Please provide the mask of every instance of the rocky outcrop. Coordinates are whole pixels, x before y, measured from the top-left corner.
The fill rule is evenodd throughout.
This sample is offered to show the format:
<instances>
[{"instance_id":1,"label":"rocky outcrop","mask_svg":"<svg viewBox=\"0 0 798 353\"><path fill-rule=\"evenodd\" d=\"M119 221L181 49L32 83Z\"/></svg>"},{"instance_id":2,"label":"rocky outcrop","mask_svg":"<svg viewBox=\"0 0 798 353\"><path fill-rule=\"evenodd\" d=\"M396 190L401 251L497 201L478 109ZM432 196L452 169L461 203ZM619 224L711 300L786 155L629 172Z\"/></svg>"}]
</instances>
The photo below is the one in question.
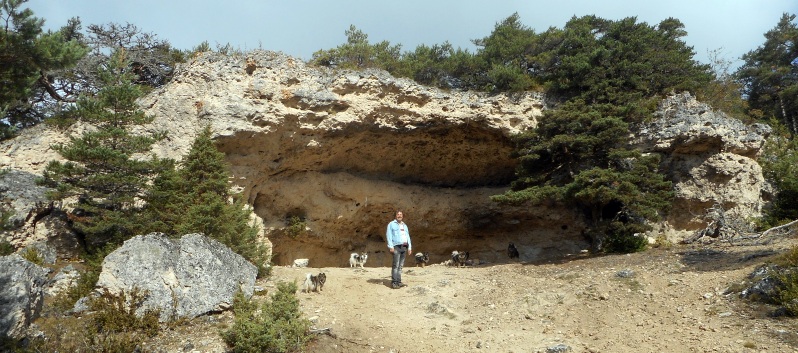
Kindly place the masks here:
<instances>
[{"instance_id":1,"label":"rocky outcrop","mask_svg":"<svg viewBox=\"0 0 798 353\"><path fill-rule=\"evenodd\" d=\"M57 249L60 256L65 258L74 257L81 251L80 243L76 235L67 227L64 213L54 208L46 195L48 188L36 184L36 179L40 176L32 173L30 168L25 168L30 171L14 169L16 163L9 163L4 171L0 173L0 207L5 212L9 212L10 216L6 226L8 228L0 239L7 241L19 249L30 246L38 247L40 252L45 249ZM20 154L18 159L0 158L0 160L25 162L25 154ZM19 152L19 148L14 147L13 152ZM36 150L30 145L29 149ZM34 143L39 140L33 139Z\"/></svg>"},{"instance_id":2,"label":"rocky outcrop","mask_svg":"<svg viewBox=\"0 0 798 353\"><path fill-rule=\"evenodd\" d=\"M217 145L225 154L233 175L231 183L262 220L266 236L273 246L273 263L288 266L296 259L309 259L311 266L347 266L349 252L370 252L368 266L387 266L390 262L384 241L385 227L397 209L403 210L413 237L414 250L430 253L432 263L445 261L452 250L469 251L472 257L486 262L505 261L507 244L513 241L524 261L540 261L578 252L590 246L581 234L585 227L580 214L552 205L517 207L496 205L488 197L504 192L513 178L517 162L512 156L512 135L535 127L547 104L538 93L488 95L481 93L440 90L393 77L381 70L351 71L311 67L294 58L275 52L254 51L242 56L224 56L212 53L200 54L178 70L171 82L142 99L141 105L156 120L141 131L167 130L170 136L154 147L159 156L179 159L187 152L194 137L205 125L211 125ZM704 208L719 203L732 212L755 215L761 208L762 175L754 158L768 129L763 126L746 126L684 95L675 95L664 102L656 121L642 127L636 143L647 152L663 154L663 168L676 187L677 203L666 224L669 229L692 230L704 225ZM13 141L0 142L0 165L37 174L56 156L48 145L65 141L63 134L37 126ZM79 132L84 127L74 126L70 132Z\"/></svg>"},{"instance_id":3,"label":"rocky outcrop","mask_svg":"<svg viewBox=\"0 0 798 353\"><path fill-rule=\"evenodd\" d=\"M679 231L691 231L705 227L708 221L706 210L712 207L719 207L730 217L742 219L760 216L765 198L762 191L768 189L761 168L755 159L771 130L769 126L762 124L747 125L718 111L713 111L709 105L699 102L688 93L671 95L661 103L654 121L642 127L637 135L641 148L645 151L663 155L661 169L674 184L675 201L667 221L672 229Z\"/></svg>"},{"instance_id":4,"label":"rocky outcrop","mask_svg":"<svg viewBox=\"0 0 798 353\"><path fill-rule=\"evenodd\" d=\"M161 234L154 233L135 237L124 242L123 246L108 255L103 262L102 269L95 290L99 292L107 291L112 294L131 293L135 288L148 292L147 296L139 310L141 315L146 309L161 309L160 319L164 321L174 318L193 318L204 314L222 311L231 307L235 293L240 290L248 297L253 294L257 268L239 255L234 253L223 244L199 234L188 234L176 241Z\"/></svg>"},{"instance_id":5,"label":"rocky outcrop","mask_svg":"<svg viewBox=\"0 0 798 353\"><path fill-rule=\"evenodd\" d=\"M44 294L44 287L47 280L48 270L24 259L16 254L6 256L0 256L0 293L0 339L5 336L15 338L23 336L29 324L38 317L41 312Z\"/></svg>"},{"instance_id":6,"label":"rocky outcrop","mask_svg":"<svg viewBox=\"0 0 798 353\"><path fill-rule=\"evenodd\" d=\"M274 264L289 265L297 258L309 258L312 266L346 266L351 251L371 253L368 266L389 265L384 238L385 228L396 209L403 209L412 230L415 250L432 252L432 262L443 261L453 249L467 250L486 261L502 260L508 241L515 241L528 261L580 251L586 246L579 216L557 208L504 207L494 204L488 197L503 192L514 175L516 162L512 157L510 135L534 127L545 106L540 94L497 95L439 90L392 77L382 70L338 71L310 67L295 59L273 52L254 52L246 57L235 58L207 55L193 60L177 74L171 83L142 101L148 112L157 117L157 128L167 128L172 137L156 148L163 156L182 156L199 127L209 123L216 133L216 140L232 168L235 183L267 227L274 250ZM302 221L307 230L295 235L280 231L294 218Z\"/></svg>"}]
</instances>

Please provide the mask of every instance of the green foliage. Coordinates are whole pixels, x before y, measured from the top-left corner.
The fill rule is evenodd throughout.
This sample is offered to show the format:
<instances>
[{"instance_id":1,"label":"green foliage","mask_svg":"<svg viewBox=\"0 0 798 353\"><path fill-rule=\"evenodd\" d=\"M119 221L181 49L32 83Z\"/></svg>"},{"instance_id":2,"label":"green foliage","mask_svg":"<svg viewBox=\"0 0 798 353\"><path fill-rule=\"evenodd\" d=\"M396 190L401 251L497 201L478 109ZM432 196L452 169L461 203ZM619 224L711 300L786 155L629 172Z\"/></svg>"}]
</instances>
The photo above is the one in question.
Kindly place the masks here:
<instances>
[{"instance_id":1,"label":"green foliage","mask_svg":"<svg viewBox=\"0 0 798 353\"><path fill-rule=\"evenodd\" d=\"M9 242L5 240L0 240L0 256L6 256L14 253L15 251L15 247Z\"/></svg>"},{"instance_id":2,"label":"green foliage","mask_svg":"<svg viewBox=\"0 0 798 353\"><path fill-rule=\"evenodd\" d=\"M129 331L137 331L151 337L157 335L160 326L159 321L160 311L153 309L146 309L139 318L137 311L141 308L148 294L144 291L134 287L130 292L126 293L123 292L118 295L111 294L106 290L97 297L92 297L89 301L89 309L95 313L91 317L96 333L119 333Z\"/></svg>"},{"instance_id":3,"label":"green foliage","mask_svg":"<svg viewBox=\"0 0 798 353\"><path fill-rule=\"evenodd\" d=\"M798 270L798 247L793 247L785 253L777 257L773 262L774 266L769 267L768 275L775 279L774 283L776 295L771 298L775 304L784 307L789 315L794 316L798 316Z\"/></svg>"},{"instance_id":4,"label":"green foliage","mask_svg":"<svg viewBox=\"0 0 798 353\"><path fill-rule=\"evenodd\" d=\"M766 40L763 45L743 56L744 64L736 71L736 76L742 84L742 90L748 101L752 114L761 115L765 120L775 117L787 127L793 136L798 132L798 44L798 25L795 14L784 13L776 26L764 35Z\"/></svg>"},{"instance_id":5,"label":"green foliage","mask_svg":"<svg viewBox=\"0 0 798 353\"><path fill-rule=\"evenodd\" d=\"M194 141L190 150L183 160L179 169L173 162L166 161L162 165L164 170L154 179L152 188L143 198L148 202L141 217L142 233L157 231L175 235L194 233L202 233L219 241L257 266L261 276L266 274L268 262L267 249L258 239L257 229L251 222L250 216L252 211L240 200L228 201L235 196L230 193L228 181L229 173L223 155L213 144L210 127L206 127Z\"/></svg>"},{"instance_id":6,"label":"green foliage","mask_svg":"<svg viewBox=\"0 0 798 353\"><path fill-rule=\"evenodd\" d=\"M798 219L798 141L790 137L784 127L776 122L772 122L776 128L776 133L766 143L758 161L762 168L764 176L774 187L776 194L775 198L766 210L762 222L764 227L768 228Z\"/></svg>"},{"instance_id":7,"label":"green foliage","mask_svg":"<svg viewBox=\"0 0 798 353\"><path fill-rule=\"evenodd\" d=\"M478 87L488 91L524 91L529 89L534 85L533 77L528 74L532 64L529 58L537 48L537 37L532 29L522 24L519 14L515 13L501 22L497 23L494 29L490 35L481 39L472 40L479 49L476 58L478 68L471 73L474 77L471 81Z\"/></svg>"},{"instance_id":8,"label":"green foliage","mask_svg":"<svg viewBox=\"0 0 798 353\"><path fill-rule=\"evenodd\" d=\"M590 103L609 103L615 105L625 105L642 99L675 91L679 92L687 90L694 92L712 79L708 65L702 65L693 59L694 52L681 38L687 35L681 22L672 18L664 20L656 27L637 22L636 18L632 17L616 21L605 20L594 16L585 16L578 18L574 17L565 26L559 35L548 35L559 41L548 58L549 62L541 68L541 77L549 87L549 92L559 97L569 98L578 97Z\"/></svg>"},{"instance_id":9,"label":"green foliage","mask_svg":"<svg viewBox=\"0 0 798 353\"><path fill-rule=\"evenodd\" d=\"M305 232L306 224L304 220L298 216L291 216L288 220L287 232L290 237L296 237Z\"/></svg>"},{"instance_id":10,"label":"green foliage","mask_svg":"<svg viewBox=\"0 0 798 353\"><path fill-rule=\"evenodd\" d=\"M145 310L140 316L136 315L146 298L147 293L135 288L133 290L115 295L105 291L98 297L94 297L89 300L89 312L81 319L70 316L46 316L36 321L43 334L39 337L33 337L28 348L32 352L136 352L141 351L143 341L158 334L160 327L158 310Z\"/></svg>"},{"instance_id":11,"label":"green foliage","mask_svg":"<svg viewBox=\"0 0 798 353\"><path fill-rule=\"evenodd\" d=\"M49 83L45 73L51 70L63 69L72 66L88 52L87 48L69 34L76 26L74 19L69 25L56 32L42 30L44 20L34 17L32 10L19 8L28 0L0 0L0 17L5 25L0 30L0 140L10 137L16 129L34 124L30 117L20 113L29 109L29 100L37 90L43 90Z\"/></svg>"},{"instance_id":12,"label":"green foliage","mask_svg":"<svg viewBox=\"0 0 798 353\"><path fill-rule=\"evenodd\" d=\"M583 211L593 227L588 233L599 244L603 244L606 251L635 251L643 248L645 239L634 234L649 230L648 222L658 220L661 213L667 211L673 196L671 185L659 171L659 155L644 155L628 146L628 125L621 116L630 114L635 109L604 104L588 105L580 99L574 99L565 103L558 109L545 113L537 129L515 137L517 156L519 160L518 177L512 184L511 190L502 195L493 196L493 200L509 204L560 202Z\"/></svg>"},{"instance_id":13,"label":"green foliage","mask_svg":"<svg viewBox=\"0 0 798 353\"><path fill-rule=\"evenodd\" d=\"M80 137L71 137L69 143L51 146L68 161L64 162L53 161L48 164L43 174L43 183L56 189L48 195L55 201L77 196L72 226L84 237L87 249L90 253L108 243L120 243L132 236L139 225L134 216L140 207L137 201L145 192L151 174L155 173L158 163L153 160L141 160L133 156L148 153L153 143L164 136L160 134L148 135L135 135L130 132L132 127L152 122L152 117L146 116L135 102L142 94L140 87L133 83L130 74L123 71L128 65L123 50L114 54L113 65L102 70L101 76L105 85L94 95L81 97L75 106L65 112L66 119L79 120L92 125L97 129L85 132Z\"/></svg>"},{"instance_id":14,"label":"green foliage","mask_svg":"<svg viewBox=\"0 0 798 353\"><path fill-rule=\"evenodd\" d=\"M368 40L368 35L351 25L349 29L345 31L347 38L347 43L330 50L321 50L314 53L310 63L317 65L347 69L383 68L389 71L395 71L401 52L401 45L396 45L392 46L388 41L384 41L374 44L370 44Z\"/></svg>"},{"instance_id":15,"label":"green foliage","mask_svg":"<svg viewBox=\"0 0 798 353\"><path fill-rule=\"evenodd\" d=\"M640 222L624 222L612 220L614 221L604 222L598 227L591 229L591 239L602 239L602 248L605 252L616 253L628 253L641 251L647 249L648 243L647 238L641 234L650 229Z\"/></svg>"},{"instance_id":16,"label":"green foliage","mask_svg":"<svg viewBox=\"0 0 798 353\"><path fill-rule=\"evenodd\" d=\"M309 334L310 322L302 316L298 300L295 295L297 288L296 283L279 282L277 286L277 291L269 302L263 302L260 312L257 311L258 305L240 293L236 295L234 303L235 322L229 330L222 332L222 336L233 352L298 352L312 338Z\"/></svg>"},{"instance_id":17,"label":"green foliage","mask_svg":"<svg viewBox=\"0 0 798 353\"><path fill-rule=\"evenodd\" d=\"M44 260L40 255L37 249L32 247L29 247L29 248L22 252L21 255L24 259L30 262L40 266L44 265Z\"/></svg>"}]
</instances>

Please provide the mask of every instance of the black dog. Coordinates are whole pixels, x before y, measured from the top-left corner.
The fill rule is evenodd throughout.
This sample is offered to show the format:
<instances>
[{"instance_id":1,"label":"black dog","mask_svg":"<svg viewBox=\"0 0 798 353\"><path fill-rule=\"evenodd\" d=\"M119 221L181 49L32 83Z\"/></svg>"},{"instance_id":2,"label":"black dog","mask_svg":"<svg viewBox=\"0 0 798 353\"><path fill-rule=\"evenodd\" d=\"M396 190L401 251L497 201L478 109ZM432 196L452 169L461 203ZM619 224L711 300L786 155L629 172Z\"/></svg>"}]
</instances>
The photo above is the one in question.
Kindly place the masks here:
<instances>
[{"instance_id":1,"label":"black dog","mask_svg":"<svg viewBox=\"0 0 798 353\"><path fill-rule=\"evenodd\" d=\"M511 259L515 258L519 258L519 252L517 248L515 247L513 243L509 243L508 250L507 248L508 256Z\"/></svg>"}]
</instances>

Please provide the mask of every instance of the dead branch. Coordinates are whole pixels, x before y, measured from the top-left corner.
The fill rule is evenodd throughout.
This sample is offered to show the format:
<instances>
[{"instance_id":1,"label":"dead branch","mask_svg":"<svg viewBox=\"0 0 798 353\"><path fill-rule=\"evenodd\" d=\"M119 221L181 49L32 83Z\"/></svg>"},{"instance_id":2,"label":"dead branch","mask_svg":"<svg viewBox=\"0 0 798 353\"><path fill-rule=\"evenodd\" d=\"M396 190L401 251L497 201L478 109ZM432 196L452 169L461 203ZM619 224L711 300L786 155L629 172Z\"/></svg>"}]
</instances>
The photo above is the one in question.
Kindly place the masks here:
<instances>
[{"instance_id":1,"label":"dead branch","mask_svg":"<svg viewBox=\"0 0 798 353\"><path fill-rule=\"evenodd\" d=\"M797 223L798 223L798 219L793 221L786 224L768 229L760 234L759 237L763 237L767 235L769 233L773 231L783 230L781 229L787 228Z\"/></svg>"}]
</instances>

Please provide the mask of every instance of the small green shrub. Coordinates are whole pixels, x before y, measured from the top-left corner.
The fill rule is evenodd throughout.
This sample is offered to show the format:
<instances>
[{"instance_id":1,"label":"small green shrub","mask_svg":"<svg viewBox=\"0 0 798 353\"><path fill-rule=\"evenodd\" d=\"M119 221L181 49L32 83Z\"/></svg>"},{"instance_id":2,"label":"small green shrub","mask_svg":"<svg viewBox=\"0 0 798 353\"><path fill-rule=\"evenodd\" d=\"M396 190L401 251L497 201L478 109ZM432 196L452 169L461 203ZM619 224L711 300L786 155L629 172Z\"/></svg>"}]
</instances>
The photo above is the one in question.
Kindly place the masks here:
<instances>
[{"instance_id":1,"label":"small green shrub","mask_svg":"<svg viewBox=\"0 0 798 353\"><path fill-rule=\"evenodd\" d=\"M228 330L221 333L224 340L231 347L233 352L258 352L279 353L300 351L311 338L309 334L310 322L302 316L299 305L299 301L295 295L297 288L297 283L280 282L277 286L277 291L270 301L263 303L259 312L257 303L245 297L242 293L238 293L234 300L234 310L235 318L233 326Z\"/></svg>"},{"instance_id":2,"label":"small green shrub","mask_svg":"<svg viewBox=\"0 0 798 353\"><path fill-rule=\"evenodd\" d=\"M769 275L775 279L776 295L774 296L775 304L783 307L790 316L798 316L798 247L794 247L773 260L774 265L769 271Z\"/></svg>"},{"instance_id":3,"label":"small green shrub","mask_svg":"<svg viewBox=\"0 0 798 353\"><path fill-rule=\"evenodd\" d=\"M97 333L121 333L129 331L134 331L149 336L155 336L158 332L160 326L159 322L160 310L146 309L142 316L138 317L136 313L142 306L146 298L148 293L137 288L135 288L126 294L123 292L118 295L111 294L106 289L100 296L90 299L89 304L90 309L96 313L92 316L93 326L97 329Z\"/></svg>"},{"instance_id":4,"label":"small green shrub","mask_svg":"<svg viewBox=\"0 0 798 353\"><path fill-rule=\"evenodd\" d=\"M641 251L646 249L648 244L646 237L641 235L645 230L640 224L634 223L625 223L614 221L595 228L592 232L598 232L604 234L603 239L603 251L610 253L629 253Z\"/></svg>"},{"instance_id":5,"label":"small green shrub","mask_svg":"<svg viewBox=\"0 0 798 353\"><path fill-rule=\"evenodd\" d=\"M146 310L140 317L135 314L142 305L148 293L135 288L129 292L115 295L106 291L99 296L89 300L89 312L81 319L73 316L49 315L40 319L37 324L44 335L32 339L28 348L29 352L137 352L142 351L142 344L145 340L158 334L160 327L158 310Z\"/></svg>"},{"instance_id":6,"label":"small green shrub","mask_svg":"<svg viewBox=\"0 0 798 353\"><path fill-rule=\"evenodd\" d=\"M6 256L14 253L15 249L13 245L9 242L5 240L1 240L3 241L0 241L0 256Z\"/></svg>"},{"instance_id":7,"label":"small green shrub","mask_svg":"<svg viewBox=\"0 0 798 353\"><path fill-rule=\"evenodd\" d=\"M286 229L287 234L292 237L296 237L304 233L306 228L306 224L304 220L297 216L291 216L288 221L288 225Z\"/></svg>"},{"instance_id":8,"label":"small green shrub","mask_svg":"<svg viewBox=\"0 0 798 353\"><path fill-rule=\"evenodd\" d=\"M42 266L44 265L44 260L40 255L37 249L33 248L29 248L22 252L21 256L28 261L37 265Z\"/></svg>"}]
</instances>

